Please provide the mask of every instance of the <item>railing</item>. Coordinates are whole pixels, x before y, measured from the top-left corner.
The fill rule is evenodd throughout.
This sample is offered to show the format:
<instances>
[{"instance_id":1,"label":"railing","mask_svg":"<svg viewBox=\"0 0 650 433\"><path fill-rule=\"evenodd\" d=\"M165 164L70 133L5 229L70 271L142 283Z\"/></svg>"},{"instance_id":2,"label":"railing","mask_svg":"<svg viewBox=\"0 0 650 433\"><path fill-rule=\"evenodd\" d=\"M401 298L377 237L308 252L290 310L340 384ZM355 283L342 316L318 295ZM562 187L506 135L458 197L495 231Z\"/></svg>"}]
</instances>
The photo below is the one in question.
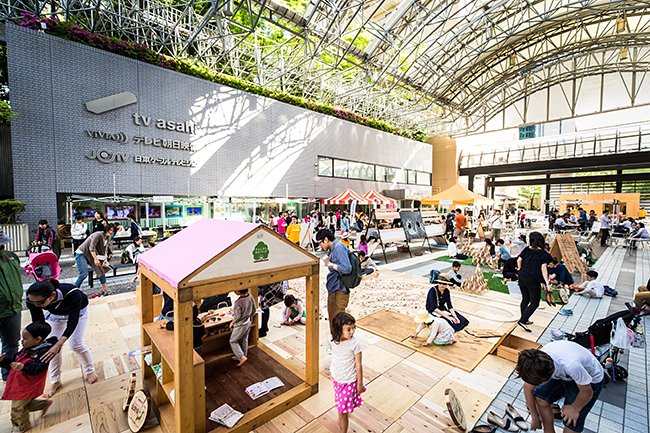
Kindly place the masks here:
<instances>
[{"instance_id":1,"label":"railing","mask_svg":"<svg viewBox=\"0 0 650 433\"><path fill-rule=\"evenodd\" d=\"M473 148L462 152L458 163L461 169L487 166L533 162L547 160L564 159L635 152L646 150L650 150L650 122L638 125L545 137L498 143Z\"/></svg>"},{"instance_id":2,"label":"railing","mask_svg":"<svg viewBox=\"0 0 650 433\"><path fill-rule=\"evenodd\" d=\"M8 251L19 252L24 252L28 249L29 245L29 233L28 224L2 224L0 226L4 231L5 234L13 240L4 246Z\"/></svg>"}]
</instances>

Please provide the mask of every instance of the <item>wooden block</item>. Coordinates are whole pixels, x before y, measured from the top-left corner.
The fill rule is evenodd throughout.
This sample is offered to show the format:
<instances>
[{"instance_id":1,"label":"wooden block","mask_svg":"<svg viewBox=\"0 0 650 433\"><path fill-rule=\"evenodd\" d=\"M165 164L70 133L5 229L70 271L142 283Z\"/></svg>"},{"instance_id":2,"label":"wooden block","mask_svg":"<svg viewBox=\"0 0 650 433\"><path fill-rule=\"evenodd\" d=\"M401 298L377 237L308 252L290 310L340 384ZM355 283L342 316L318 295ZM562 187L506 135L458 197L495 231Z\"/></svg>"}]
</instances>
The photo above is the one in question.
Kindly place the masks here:
<instances>
[{"instance_id":1,"label":"wooden block","mask_svg":"<svg viewBox=\"0 0 650 433\"><path fill-rule=\"evenodd\" d=\"M497 356L493 354L490 354L477 366L493 373L499 374L500 376L508 378L514 370L516 363Z\"/></svg>"},{"instance_id":2,"label":"wooden block","mask_svg":"<svg viewBox=\"0 0 650 433\"><path fill-rule=\"evenodd\" d=\"M496 355L515 363L518 361L519 352L528 349L538 349L543 346L539 343L514 335L509 335L496 347Z\"/></svg>"},{"instance_id":3,"label":"wooden block","mask_svg":"<svg viewBox=\"0 0 650 433\"><path fill-rule=\"evenodd\" d=\"M415 352L414 350L397 343L384 339L380 339L380 341L374 344L376 346L392 353L403 358L407 358Z\"/></svg>"},{"instance_id":4,"label":"wooden block","mask_svg":"<svg viewBox=\"0 0 650 433\"><path fill-rule=\"evenodd\" d=\"M464 371L460 369L456 368L449 373L446 377L488 396L494 399L505 383L507 379L497 374L478 367L470 373Z\"/></svg>"},{"instance_id":5,"label":"wooden block","mask_svg":"<svg viewBox=\"0 0 650 433\"><path fill-rule=\"evenodd\" d=\"M300 403L300 406L314 417L317 418L335 406L335 402L334 391L329 380L329 386L324 386L328 381L321 374L319 384L319 392L306 400Z\"/></svg>"},{"instance_id":6,"label":"wooden block","mask_svg":"<svg viewBox=\"0 0 650 433\"><path fill-rule=\"evenodd\" d=\"M90 417L88 413L85 413L62 422L50 428L44 427L42 422L38 423L32 420L33 429L29 432L48 433L58 433L62 432L69 433L89 433L92 429ZM33 413L34 418L40 417L40 413ZM10 429L11 425L10 423L5 424L0 421L0 425L7 425ZM49 416L49 412L47 416Z\"/></svg>"}]
</instances>

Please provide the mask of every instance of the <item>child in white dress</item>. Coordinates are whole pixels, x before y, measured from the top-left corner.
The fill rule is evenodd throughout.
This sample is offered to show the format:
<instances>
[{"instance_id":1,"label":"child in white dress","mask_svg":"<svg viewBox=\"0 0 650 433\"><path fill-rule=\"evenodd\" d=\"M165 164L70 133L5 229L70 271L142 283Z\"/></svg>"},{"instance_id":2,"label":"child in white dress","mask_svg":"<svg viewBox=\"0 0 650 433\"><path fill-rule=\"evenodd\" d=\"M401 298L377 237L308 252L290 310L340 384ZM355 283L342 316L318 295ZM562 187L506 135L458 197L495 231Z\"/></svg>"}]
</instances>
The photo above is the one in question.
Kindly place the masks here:
<instances>
[{"instance_id":1,"label":"child in white dress","mask_svg":"<svg viewBox=\"0 0 650 433\"><path fill-rule=\"evenodd\" d=\"M456 342L454 329L451 326L447 321L441 318L437 318L432 315L426 310L419 310L415 316L414 321L419 324L415 333L410 336L414 340L422 330L429 327L429 334L428 339L420 344L420 346L429 346L432 342L438 345L443 345L452 344Z\"/></svg>"}]
</instances>

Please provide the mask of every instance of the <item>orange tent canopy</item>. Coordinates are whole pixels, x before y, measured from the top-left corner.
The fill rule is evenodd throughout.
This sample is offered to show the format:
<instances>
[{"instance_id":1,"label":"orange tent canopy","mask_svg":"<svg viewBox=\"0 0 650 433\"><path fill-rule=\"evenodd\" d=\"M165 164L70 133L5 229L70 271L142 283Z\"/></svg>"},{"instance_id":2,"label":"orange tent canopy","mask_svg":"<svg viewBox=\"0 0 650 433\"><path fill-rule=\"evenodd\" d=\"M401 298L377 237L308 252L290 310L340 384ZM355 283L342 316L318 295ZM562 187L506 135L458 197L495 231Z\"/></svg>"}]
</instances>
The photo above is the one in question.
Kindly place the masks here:
<instances>
[{"instance_id":1,"label":"orange tent canopy","mask_svg":"<svg viewBox=\"0 0 650 433\"><path fill-rule=\"evenodd\" d=\"M494 201L489 198L473 192L458 183L450 188L432 196L422 199L421 202L424 205L439 205L442 199L443 204L464 205L471 203L478 204L490 203ZM447 200L447 204L443 202Z\"/></svg>"}]
</instances>

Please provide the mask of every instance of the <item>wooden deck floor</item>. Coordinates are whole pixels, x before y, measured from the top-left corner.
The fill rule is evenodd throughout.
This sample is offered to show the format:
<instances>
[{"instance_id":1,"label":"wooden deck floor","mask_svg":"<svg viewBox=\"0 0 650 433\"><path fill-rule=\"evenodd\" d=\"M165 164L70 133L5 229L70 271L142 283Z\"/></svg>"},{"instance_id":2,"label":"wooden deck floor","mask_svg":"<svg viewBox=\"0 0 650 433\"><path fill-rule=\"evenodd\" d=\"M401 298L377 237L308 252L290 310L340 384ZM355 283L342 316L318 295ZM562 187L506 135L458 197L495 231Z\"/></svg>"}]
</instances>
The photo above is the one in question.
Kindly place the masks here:
<instances>
[{"instance_id":1,"label":"wooden deck floor","mask_svg":"<svg viewBox=\"0 0 650 433\"><path fill-rule=\"evenodd\" d=\"M497 394L513 370L514 363L490 354L470 373L358 328L356 336L363 344L364 377L367 390L363 395L364 405L351 415L350 432L422 432L426 424L428 432L442 432L445 426L444 395L445 388L453 388L463 405L469 426L473 425ZM55 404L42 422L33 417L34 433L124 433L129 431L121 404L129 373L135 371L141 384L139 358L127 358L126 353L140 347L140 329L134 292L91 300L90 319L86 335L100 378L96 384L89 385L84 382L76 356L65 345L63 353L63 387L54 398ZM331 358L326 354L328 321L320 320L320 380L319 393L257 429L256 433L284 433L291 432L310 433L338 431L332 383L325 365ZM273 327L281 321L281 307L272 307L269 335L260 340L277 355L298 368L304 367L305 355L304 326ZM465 315L476 303L482 305L471 319L478 329L486 327L480 324L498 317L505 322L518 313L518 301L503 294L493 292L483 297L453 292L454 306ZM515 329L515 334L535 341L555 315L556 310L547 307L535 314L532 335ZM420 288L423 303L428 284L426 280L387 270L379 278L385 282L411 282ZM374 294L359 290L352 293L351 311L357 317L362 315L364 299ZM0 401L0 433L8 433L12 430L9 420L10 402ZM207 382L232 393L231 387L216 373L206 374ZM249 384L276 375L260 371ZM29 313L23 312L23 327L30 322ZM149 433L161 433L159 426L145 431ZM213 397L207 405L221 403ZM229 366L219 366L227 375ZM249 360L251 369L258 364ZM324 280L326 273L324 268L320 276Z\"/></svg>"}]
</instances>

